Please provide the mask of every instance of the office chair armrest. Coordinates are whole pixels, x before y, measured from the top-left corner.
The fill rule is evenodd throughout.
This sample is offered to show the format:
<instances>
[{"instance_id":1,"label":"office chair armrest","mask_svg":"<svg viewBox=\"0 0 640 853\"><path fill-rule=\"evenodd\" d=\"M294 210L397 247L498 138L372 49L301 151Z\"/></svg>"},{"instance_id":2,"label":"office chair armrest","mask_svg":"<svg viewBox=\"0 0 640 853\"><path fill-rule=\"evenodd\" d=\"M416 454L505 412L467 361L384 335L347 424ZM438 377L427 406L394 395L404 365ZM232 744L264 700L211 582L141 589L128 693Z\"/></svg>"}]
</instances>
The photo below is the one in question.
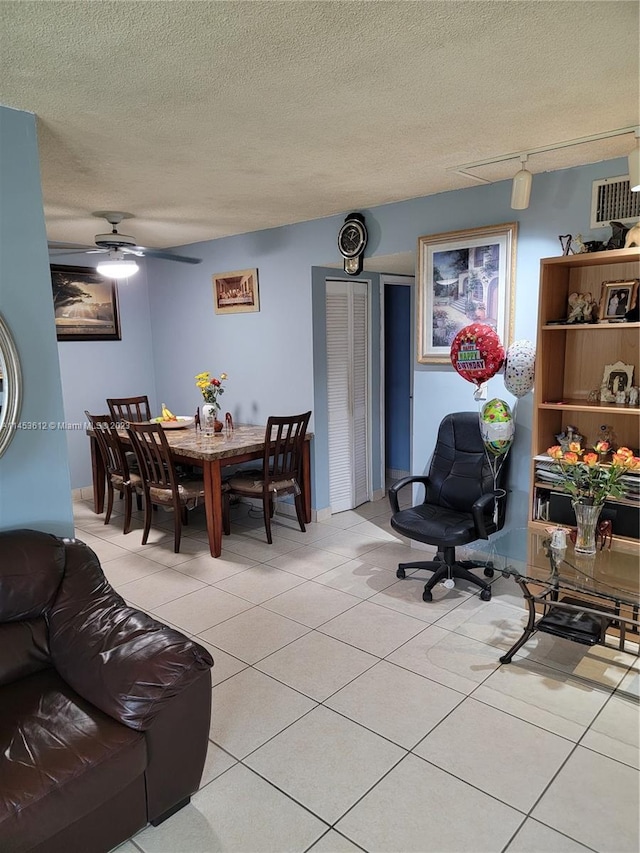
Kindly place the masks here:
<instances>
[{"instance_id":1,"label":"office chair armrest","mask_svg":"<svg viewBox=\"0 0 640 853\"><path fill-rule=\"evenodd\" d=\"M398 494L401 489L406 486L415 483L421 483L425 488L429 480L428 476L417 476L409 476L396 481L390 488L388 492L389 500L393 514L399 512Z\"/></svg>"},{"instance_id":2,"label":"office chair armrest","mask_svg":"<svg viewBox=\"0 0 640 853\"><path fill-rule=\"evenodd\" d=\"M486 520L486 509L503 493L500 491L493 491L484 494L475 501L471 509L472 514L476 528L479 534L479 538L488 539L488 535L485 524Z\"/></svg>"}]
</instances>

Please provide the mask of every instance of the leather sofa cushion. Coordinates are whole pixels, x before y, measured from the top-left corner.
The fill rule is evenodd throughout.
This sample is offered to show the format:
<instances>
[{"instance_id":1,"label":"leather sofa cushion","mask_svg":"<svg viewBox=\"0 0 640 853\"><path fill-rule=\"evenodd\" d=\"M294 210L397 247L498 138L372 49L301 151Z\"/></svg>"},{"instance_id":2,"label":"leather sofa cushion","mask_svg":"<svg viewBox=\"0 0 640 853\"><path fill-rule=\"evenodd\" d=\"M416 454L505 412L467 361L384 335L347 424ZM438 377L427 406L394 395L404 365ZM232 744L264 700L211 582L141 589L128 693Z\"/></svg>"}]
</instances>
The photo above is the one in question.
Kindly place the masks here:
<instances>
[{"instance_id":1,"label":"leather sofa cushion","mask_svg":"<svg viewBox=\"0 0 640 853\"><path fill-rule=\"evenodd\" d=\"M48 669L0 689L0 836L7 851L28 850L52 836L69 824L85 816L140 776L140 784L148 762L144 735L118 723L79 697L52 670Z\"/></svg>"},{"instance_id":2,"label":"leather sofa cushion","mask_svg":"<svg viewBox=\"0 0 640 853\"><path fill-rule=\"evenodd\" d=\"M0 624L0 686L7 684L41 670L50 664L48 637L45 621L43 617L36 619Z\"/></svg>"},{"instance_id":3,"label":"leather sofa cushion","mask_svg":"<svg viewBox=\"0 0 640 853\"><path fill-rule=\"evenodd\" d=\"M0 533L0 551L2 555L0 566L0 622L34 618L42 615L54 599L63 576L66 558L64 541L50 534L31 530L12 530Z\"/></svg>"}]
</instances>

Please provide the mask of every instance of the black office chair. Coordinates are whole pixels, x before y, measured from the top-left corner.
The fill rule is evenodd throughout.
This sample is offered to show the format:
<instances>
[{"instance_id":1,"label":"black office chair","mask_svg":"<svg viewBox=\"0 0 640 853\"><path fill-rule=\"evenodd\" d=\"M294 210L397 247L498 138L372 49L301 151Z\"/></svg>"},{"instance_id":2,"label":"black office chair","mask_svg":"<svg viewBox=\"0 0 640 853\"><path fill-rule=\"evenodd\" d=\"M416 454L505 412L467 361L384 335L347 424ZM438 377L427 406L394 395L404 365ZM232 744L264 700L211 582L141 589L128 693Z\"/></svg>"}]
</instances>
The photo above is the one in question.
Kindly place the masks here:
<instances>
[{"instance_id":1,"label":"black office chair","mask_svg":"<svg viewBox=\"0 0 640 853\"><path fill-rule=\"evenodd\" d=\"M398 481L389 489L389 499L392 511L391 526L400 534L413 540L436 546L437 554L433 560L400 563L395 575L402 580L409 569L426 569L434 573L424 587L423 601L432 601L432 589L439 582L458 578L467 580L481 588L480 598L487 602L491 597L490 585L472 573L470 569L482 567L487 578L493 576L492 564L456 559L455 548L489 536L503 527L506 494L501 485L506 475L506 458L498 471L496 484L480 431L478 413L460 412L447 415L439 426L437 441L427 476L409 476ZM399 509L398 494L401 489L416 482L425 486L424 502L407 509ZM493 518L496 498L498 502L497 518Z\"/></svg>"}]
</instances>

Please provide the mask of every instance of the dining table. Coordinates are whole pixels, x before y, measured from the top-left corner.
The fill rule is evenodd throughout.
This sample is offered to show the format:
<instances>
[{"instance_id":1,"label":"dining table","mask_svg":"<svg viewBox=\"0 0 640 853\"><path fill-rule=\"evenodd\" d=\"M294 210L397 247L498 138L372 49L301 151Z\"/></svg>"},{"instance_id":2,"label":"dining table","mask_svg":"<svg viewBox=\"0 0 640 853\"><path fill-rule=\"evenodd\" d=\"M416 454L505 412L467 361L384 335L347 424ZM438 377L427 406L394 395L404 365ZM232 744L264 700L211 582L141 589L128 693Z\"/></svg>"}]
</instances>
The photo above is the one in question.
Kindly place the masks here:
<instances>
[{"instance_id":1,"label":"dining table","mask_svg":"<svg viewBox=\"0 0 640 853\"><path fill-rule=\"evenodd\" d=\"M221 555L223 530L222 479L222 469L227 466L236 465L252 460L263 459L265 448L265 426L235 425L232 429L226 428L221 432L209 435L191 426L181 429L166 429L165 434L170 446L173 459L177 463L201 468L204 482L204 502L208 540L211 556L216 558ZM105 483L106 473L97 442L91 430L87 430L90 441L93 489L94 511L99 514L104 510ZM311 519L310 452L311 433L307 433L303 445L302 468L300 485L303 501L305 522L309 523ZM117 430L124 444L130 443L126 431Z\"/></svg>"}]
</instances>

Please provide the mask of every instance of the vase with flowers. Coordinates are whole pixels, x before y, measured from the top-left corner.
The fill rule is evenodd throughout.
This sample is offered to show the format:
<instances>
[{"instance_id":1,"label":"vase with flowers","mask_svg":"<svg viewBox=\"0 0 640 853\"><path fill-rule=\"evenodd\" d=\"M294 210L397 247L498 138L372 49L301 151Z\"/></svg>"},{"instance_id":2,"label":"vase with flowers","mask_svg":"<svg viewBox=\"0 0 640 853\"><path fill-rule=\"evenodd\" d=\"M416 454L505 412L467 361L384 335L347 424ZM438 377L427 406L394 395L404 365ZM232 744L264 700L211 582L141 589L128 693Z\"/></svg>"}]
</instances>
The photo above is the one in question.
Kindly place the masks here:
<instances>
[{"instance_id":1,"label":"vase with flowers","mask_svg":"<svg viewBox=\"0 0 640 853\"><path fill-rule=\"evenodd\" d=\"M620 497L626 492L622 478L629 470L640 470L640 458L636 457L630 449L622 446L612 454L610 461L605 461L610 454L610 444L605 441L598 441L591 452L585 452L579 442L571 442L567 451L558 445L548 448L547 453L555 462L554 470L560 477L560 485L571 497L577 523L575 551L584 554L596 554L595 533L598 518L607 497Z\"/></svg>"},{"instance_id":2,"label":"vase with flowers","mask_svg":"<svg viewBox=\"0 0 640 853\"><path fill-rule=\"evenodd\" d=\"M222 422L217 418L217 414L220 409L219 397L223 394L225 389L222 384L227 378L227 374L223 372L219 378L211 375L208 371L195 375L196 386L201 392L203 398L202 413L202 428L205 434L221 433L223 426Z\"/></svg>"}]
</instances>

